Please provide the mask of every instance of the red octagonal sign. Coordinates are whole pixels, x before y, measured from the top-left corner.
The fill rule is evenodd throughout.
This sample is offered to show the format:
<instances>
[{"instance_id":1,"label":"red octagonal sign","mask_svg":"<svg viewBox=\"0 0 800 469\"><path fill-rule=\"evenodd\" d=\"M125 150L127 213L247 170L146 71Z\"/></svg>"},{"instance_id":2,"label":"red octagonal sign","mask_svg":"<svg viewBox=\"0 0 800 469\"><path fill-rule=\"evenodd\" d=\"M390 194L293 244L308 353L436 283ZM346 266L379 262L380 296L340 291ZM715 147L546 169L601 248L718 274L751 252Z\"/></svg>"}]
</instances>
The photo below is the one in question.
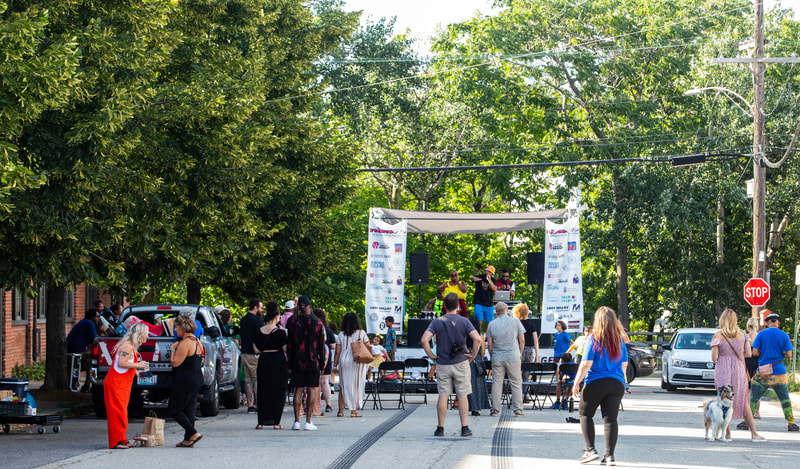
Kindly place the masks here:
<instances>
[{"instance_id":1,"label":"red octagonal sign","mask_svg":"<svg viewBox=\"0 0 800 469\"><path fill-rule=\"evenodd\" d=\"M752 278L744 285L744 298L752 307L759 307L765 305L770 297L770 287L762 278Z\"/></svg>"}]
</instances>

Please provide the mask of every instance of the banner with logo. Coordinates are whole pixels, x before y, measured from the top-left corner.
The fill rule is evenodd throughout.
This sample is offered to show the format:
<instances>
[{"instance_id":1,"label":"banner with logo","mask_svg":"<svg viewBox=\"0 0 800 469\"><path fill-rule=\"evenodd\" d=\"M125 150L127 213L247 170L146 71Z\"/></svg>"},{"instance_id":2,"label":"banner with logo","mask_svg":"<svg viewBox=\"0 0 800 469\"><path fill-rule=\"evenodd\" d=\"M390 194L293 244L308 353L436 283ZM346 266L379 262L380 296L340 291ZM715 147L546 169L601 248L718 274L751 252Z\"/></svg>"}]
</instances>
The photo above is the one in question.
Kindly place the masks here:
<instances>
[{"instance_id":1,"label":"banner with logo","mask_svg":"<svg viewBox=\"0 0 800 469\"><path fill-rule=\"evenodd\" d=\"M546 232L545 243L544 289L541 326L543 333L555 333L555 323L560 320L566 323L568 332L582 331L583 325L583 302L579 218L575 217L568 220L562 224L547 221L545 228Z\"/></svg>"},{"instance_id":2,"label":"banner with logo","mask_svg":"<svg viewBox=\"0 0 800 469\"><path fill-rule=\"evenodd\" d=\"M366 329L368 333L386 334L387 330L384 320L387 316L392 316L394 320L393 327L397 334L401 334L404 317L404 288L407 233L407 220L392 225L375 218L370 218L369 225L365 312L366 320Z\"/></svg>"}]
</instances>

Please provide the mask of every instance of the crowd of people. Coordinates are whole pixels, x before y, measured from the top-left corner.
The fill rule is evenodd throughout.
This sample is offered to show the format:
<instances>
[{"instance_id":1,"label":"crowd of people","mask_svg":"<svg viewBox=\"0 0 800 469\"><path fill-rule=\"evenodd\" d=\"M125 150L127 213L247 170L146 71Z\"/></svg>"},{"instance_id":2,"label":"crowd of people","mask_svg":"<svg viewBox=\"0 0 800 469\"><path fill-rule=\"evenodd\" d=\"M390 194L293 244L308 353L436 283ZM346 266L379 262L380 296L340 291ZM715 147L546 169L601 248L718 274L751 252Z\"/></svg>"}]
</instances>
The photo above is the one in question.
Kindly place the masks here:
<instances>
[{"instance_id":1,"label":"crowd of people","mask_svg":"<svg viewBox=\"0 0 800 469\"><path fill-rule=\"evenodd\" d=\"M368 377L383 361L394 360L397 344L393 317L386 317L387 337L367 335L355 311L344 314L339 329L321 308L313 309L310 298L300 294L280 307L274 300L264 305L259 298L250 299L247 312L240 320L237 341L241 350L247 412L257 414L256 428L284 429L281 422L291 382L294 430L316 431L312 418L332 413L333 384L338 381L338 416L360 417ZM489 408L491 417L499 414L504 386L493 386L487 393L487 375L498 384L507 379L511 397L510 406L516 417L523 417L523 362L540 362L538 332L525 323L530 311L524 303L517 304L510 312L507 303L493 301L490 294L500 288L516 292L505 270L495 282L494 267L488 266L482 274L469 277L475 285L474 315L465 315L466 286L454 269L448 280L437 287L437 297L426 305L438 313L421 338L422 348L430 360L438 391L436 436L443 436L450 396L455 395L453 406L458 408L462 437L472 436L467 417ZM601 458L595 446L594 415L599 407L602 414L606 449L601 463L614 466L620 404L626 389L627 336L613 309L603 306L595 312L592 324L586 324L582 335L573 340L562 320L555 323L553 363L573 365L570 373L555 372L556 398L551 408L565 408L568 400L576 402L586 449L578 461L585 464ZM782 361L793 355L788 335L779 329L780 319L775 313L766 315L766 328L760 332L757 318L747 321L747 333L739 330L737 313L727 308L719 318L719 330L711 341L712 359L716 363L715 386L733 386L732 419L742 420L736 428L750 431L752 442L766 441L755 429L760 397L770 388L778 395L790 431L797 431L787 390L787 373ZM203 384L202 367L203 344L197 338L197 323L188 316L179 316L174 322L176 341L172 347L173 386L168 412L184 430L184 439L175 446L191 447L203 437L194 427L197 398ZM133 324L113 349L113 364L104 382L110 448L127 448L127 409L133 377L148 371L148 363L141 360L137 350L149 334L145 324ZM75 325L67 338L68 353L80 353L100 334L110 334L122 313L113 308L104 322L102 301L87 311L84 319ZM372 364L355 359L353 344L360 342L372 352ZM232 314L222 305L214 311L227 329ZM486 370L484 357L491 359L491 368ZM732 438L729 425L724 438Z\"/></svg>"}]
</instances>

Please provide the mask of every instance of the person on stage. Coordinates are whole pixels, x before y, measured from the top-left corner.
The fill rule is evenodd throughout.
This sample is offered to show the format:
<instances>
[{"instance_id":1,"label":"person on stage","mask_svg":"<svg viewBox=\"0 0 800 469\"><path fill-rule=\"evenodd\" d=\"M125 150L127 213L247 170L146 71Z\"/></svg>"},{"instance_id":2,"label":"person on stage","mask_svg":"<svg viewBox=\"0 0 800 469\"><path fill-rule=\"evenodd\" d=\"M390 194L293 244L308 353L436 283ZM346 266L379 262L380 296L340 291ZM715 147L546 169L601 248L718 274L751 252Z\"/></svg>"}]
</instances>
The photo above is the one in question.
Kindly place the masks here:
<instances>
[{"instance_id":1,"label":"person on stage","mask_svg":"<svg viewBox=\"0 0 800 469\"><path fill-rule=\"evenodd\" d=\"M510 273L508 269L502 269L500 277L496 280L497 290L500 291L506 291L506 290L510 292L510 297L513 299L515 296L516 285L510 278Z\"/></svg>"},{"instance_id":2,"label":"person on stage","mask_svg":"<svg viewBox=\"0 0 800 469\"><path fill-rule=\"evenodd\" d=\"M466 318L468 317L466 302L466 297L467 287L464 281L460 281L458 271L454 269L450 271L450 279L437 287L437 291L441 297L445 297L448 293L454 293L457 295L459 304L458 309L458 314Z\"/></svg>"},{"instance_id":3,"label":"person on stage","mask_svg":"<svg viewBox=\"0 0 800 469\"><path fill-rule=\"evenodd\" d=\"M473 299L474 303L474 314L482 327L483 322L487 323L491 322L494 317L494 309L493 304L494 292L498 289L492 278L495 272L495 267L490 265L485 268L485 272L479 275L474 275L469 278L475 285L475 290Z\"/></svg>"}]
</instances>

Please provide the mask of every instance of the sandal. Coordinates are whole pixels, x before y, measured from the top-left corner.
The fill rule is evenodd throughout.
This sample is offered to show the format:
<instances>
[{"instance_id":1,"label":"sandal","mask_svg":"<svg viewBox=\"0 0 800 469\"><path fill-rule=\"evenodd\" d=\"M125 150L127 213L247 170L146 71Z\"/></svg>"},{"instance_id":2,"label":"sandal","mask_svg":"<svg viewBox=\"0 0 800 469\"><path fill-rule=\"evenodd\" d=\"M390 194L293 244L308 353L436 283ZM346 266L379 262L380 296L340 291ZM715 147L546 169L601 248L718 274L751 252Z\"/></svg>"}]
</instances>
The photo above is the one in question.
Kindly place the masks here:
<instances>
[{"instance_id":1,"label":"sandal","mask_svg":"<svg viewBox=\"0 0 800 469\"><path fill-rule=\"evenodd\" d=\"M123 443L119 443L114 447L111 449L128 449L131 447L128 445Z\"/></svg>"},{"instance_id":2,"label":"sandal","mask_svg":"<svg viewBox=\"0 0 800 469\"><path fill-rule=\"evenodd\" d=\"M281 425L274 425L273 428L275 430L281 430L285 428Z\"/></svg>"},{"instance_id":3,"label":"sandal","mask_svg":"<svg viewBox=\"0 0 800 469\"><path fill-rule=\"evenodd\" d=\"M748 430L749 428L749 427L745 421L741 421L736 427L737 429L742 430Z\"/></svg>"},{"instance_id":4,"label":"sandal","mask_svg":"<svg viewBox=\"0 0 800 469\"><path fill-rule=\"evenodd\" d=\"M337 414L337 417L343 417L344 413L341 411L340 410Z\"/></svg>"},{"instance_id":5,"label":"sandal","mask_svg":"<svg viewBox=\"0 0 800 469\"><path fill-rule=\"evenodd\" d=\"M176 444L176 447L187 447L189 446L189 442L186 440L184 440Z\"/></svg>"},{"instance_id":6,"label":"sandal","mask_svg":"<svg viewBox=\"0 0 800 469\"><path fill-rule=\"evenodd\" d=\"M187 442L186 447L193 447L195 443L197 443L203 436L202 434L198 433L197 433L191 437L190 438Z\"/></svg>"},{"instance_id":7,"label":"sandal","mask_svg":"<svg viewBox=\"0 0 800 469\"><path fill-rule=\"evenodd\" d=\"M262 430L263 428L264 427L260 424L256 426L255 429L256 430Z\"/></svg>"},{"instance_id":8,"label":"sandal","mask_svg":"<svg viewBox=\"0 0 800 469\"><path fill-rule=\"evenodd\" d=\"M351 412L351 418L359 418L363 417L363 415L356 412Z\"/></svg>"}]
</instances>

